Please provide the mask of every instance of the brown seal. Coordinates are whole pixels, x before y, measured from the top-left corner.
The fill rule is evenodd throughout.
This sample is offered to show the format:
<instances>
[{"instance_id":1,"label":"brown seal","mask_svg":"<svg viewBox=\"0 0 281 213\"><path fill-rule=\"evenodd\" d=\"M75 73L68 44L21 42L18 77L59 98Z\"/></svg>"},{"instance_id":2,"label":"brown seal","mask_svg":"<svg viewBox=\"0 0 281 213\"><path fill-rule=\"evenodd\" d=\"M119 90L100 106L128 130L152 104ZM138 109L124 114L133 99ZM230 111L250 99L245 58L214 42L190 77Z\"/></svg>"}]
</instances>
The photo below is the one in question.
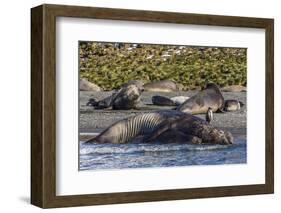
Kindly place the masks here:
<instances>
[{"instance_id":1,"label":"brown seal","mask_svg":"<svg viewBox=\"0 0 281 213\"><path fill-rule=\"evenodd\" d=\"M124 143L129 143L140 136L143 136L142 142L154 142L167 143L171 142L180 143L200 143L223 144L233 144L233 138L231 133L223 131L214 127L202 119L192 115L174 110L165 110L156 112L146 113L121 120L113 124L97 136L85 142L88 143L115 143L119 144Z\"/></svg>"},{"instance_id":2,"label":"brown seal","mask_svg":"<svg viewBox=\"0 0 281 213\"><path fill-rule=\"evenodd\" d=\"M157 81L148 83L144 85L144 89L145 91L156 92L168 92L179 91L180 89L179 85L177 85L177 83L171 80L160 80L162 81Z\"/></svg>"},{"instance_id":3,"label":"brown seal","mask_svg":"<svg viewBox=\"0 0 281 213\"><path fill-rule=\"evenodd\" d=\"M204 90L203 90L199 92L195 95L191 97L178 107L177 110L180 111L187 113L194 114L199 114L206 113L210 107L213 112L222 111L223 109L224 103L224 99L222 94L219 88L216 84L212 83L209 83Z\"/></svg>"}]
</instances>

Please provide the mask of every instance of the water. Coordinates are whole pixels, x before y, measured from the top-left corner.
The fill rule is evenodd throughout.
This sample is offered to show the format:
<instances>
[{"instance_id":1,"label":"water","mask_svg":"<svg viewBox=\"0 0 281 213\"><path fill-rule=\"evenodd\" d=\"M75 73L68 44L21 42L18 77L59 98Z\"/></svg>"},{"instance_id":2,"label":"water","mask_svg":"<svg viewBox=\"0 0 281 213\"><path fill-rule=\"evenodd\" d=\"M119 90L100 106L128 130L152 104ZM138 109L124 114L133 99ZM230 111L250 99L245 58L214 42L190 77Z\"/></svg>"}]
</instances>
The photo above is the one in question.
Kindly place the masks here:
<instances>
[{"instance_id":1,"label":"water","mask_svg":"<svg viewBox=\"0 0 281 213\"><path fill-rule=\"evenodd\" d=\"M240 137L235 139L235 143L232 145L206 145L184 144L108 144L84 144L80 141L80 170L118 169L131 168L167 167L197 165L207 165L230 164L237 164L246 163L247 158L246 149L246 141L245 137Z\"/></svg>"}]
</instances>

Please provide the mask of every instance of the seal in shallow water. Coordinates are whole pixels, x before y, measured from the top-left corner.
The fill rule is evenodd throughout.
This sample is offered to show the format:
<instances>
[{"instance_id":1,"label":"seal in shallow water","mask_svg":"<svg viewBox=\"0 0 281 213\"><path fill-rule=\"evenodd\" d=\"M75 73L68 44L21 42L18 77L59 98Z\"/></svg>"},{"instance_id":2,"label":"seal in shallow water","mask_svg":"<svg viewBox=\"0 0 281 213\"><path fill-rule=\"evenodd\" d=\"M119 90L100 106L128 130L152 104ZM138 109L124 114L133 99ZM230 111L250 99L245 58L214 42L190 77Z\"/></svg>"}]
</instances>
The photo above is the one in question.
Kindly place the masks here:
<instances>
[{"instance_id":1,"label":"seal in shallow water","mask_svg":"<svg viewBox=\"0 0 281 213\"><path fill-rule=\"evenodd\" d=\"M183 112L193 114L197 114L206 113L210 107L213 112L224 110L223 109L224 103L224 99L221 92L219 88L216 84L212 83L209 83L204 90L201 91L187 100L177 108L177 110Z\"/></svg>"},{"instance_id":2,"label":"seal in shallow water","mask_svg":"<svg viewBox=\"0 0 281 213\"><path fill-rule=\"evenodd\" d=\"M166 110L162 111L147 113L124 119L113 124L97 136L85 142L88 143L112 143L119 144L132 142L135 137L143 136L143 142L152 142L159 141L161 136L163 139L159 142L167 143L171 138L178 139L178 141L174 140L174 142L185 142L200 141L196 143L230 144L234 141L231 134L215 128L202 119L192 115L173 110Z\"/></svg>"},{"instance_id":3,"label":"seal in shallow water","mask_svg":"<svg viewBox=\"0 0 281 213\"><path fill-rule=\"evenodd\" d=\"M180 132L186 135L188 140L194 140L198 143L219 144L233 144L233 137L231 133L226 131L223 131L214 127L202 119L197 117L190 114L185 113L185 114L179 117L175 117L169 118L156 127L150 134L146 137L145 142L152 142L159 139L164 133L164 138L171 138L176 137L175 133ZM168 135L167 133L168 130Z\"/></svg>"}]
</instances>

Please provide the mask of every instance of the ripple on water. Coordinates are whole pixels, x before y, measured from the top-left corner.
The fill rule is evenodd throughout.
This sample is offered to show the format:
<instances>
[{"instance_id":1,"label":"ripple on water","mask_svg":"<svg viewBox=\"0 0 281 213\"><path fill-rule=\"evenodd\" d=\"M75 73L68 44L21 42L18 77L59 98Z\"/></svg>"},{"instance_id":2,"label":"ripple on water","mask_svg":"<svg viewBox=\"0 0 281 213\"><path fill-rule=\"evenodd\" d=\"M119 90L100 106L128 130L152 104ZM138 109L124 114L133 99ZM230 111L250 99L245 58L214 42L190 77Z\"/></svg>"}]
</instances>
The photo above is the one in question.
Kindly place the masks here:
<instances>
[{"instance_id":1,"label":"ripple on water","mask_svg":"<svg viewBox=\"0 0 281 213\"><path fill-rule=\"evenodd\" d=\"M237 164L246 163L246 139L240 139L235 141L235 144L230 146L224 145L205 145L183 144L107 144L84 144L80 141L80 170L112 169L133 168L164 167L178 166L199 165Z\"/></svg>"}]
</instances>

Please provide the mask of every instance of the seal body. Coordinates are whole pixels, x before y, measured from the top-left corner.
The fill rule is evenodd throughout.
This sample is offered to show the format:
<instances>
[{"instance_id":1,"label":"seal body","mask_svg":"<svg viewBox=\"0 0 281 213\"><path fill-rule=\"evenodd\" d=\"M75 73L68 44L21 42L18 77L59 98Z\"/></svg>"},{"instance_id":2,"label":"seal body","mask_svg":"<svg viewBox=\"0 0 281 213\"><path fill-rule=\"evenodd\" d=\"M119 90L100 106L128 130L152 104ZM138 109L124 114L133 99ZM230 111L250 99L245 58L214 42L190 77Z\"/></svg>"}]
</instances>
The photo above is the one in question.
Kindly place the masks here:
<instances>
[{"instance_id":1,"label":"seal body","mask_svg":"<svg viewBox=\"0 0 281 213\"><path fill-rule=\"evenodd\" d=\"M157 95L152 97L152 102L154 105L163 106L175 106L175 102L170 99L170 98L162 96Z\"/></svg>"},{"instance_id":2,"label":"seal body","mask_svg":"<svg viewBox=\"0 0 281 213\"><path fill-rule=\"evenodd\" d=\"M236 100L225 100L224 109L226 111L236 111L241 109L241 107L245 106L243 105L245 104L240 101Z\"/></svg>"},{"instance_id":3,"label":"seal body","mask_svg":"<svg viewBox=\"0 0 281 213\"><path fill-rule=\"evenodd\" d=\"M168 97L157 95L152 97L152 102L154 105L163 106L178 106L184 102L188 99L189 99L189 97L183 96L178 96L170 98Z\"/></svg>"},{"instance_id":4,"label":"seal body","mask_svg":"<svg viewBox=\"0 0 281 213\"><path fill-rule=\"evenodd\" d=\"M239 85L230 85L232 86L227 86L222 88L221 91L224 92L246 92L247 90L247 88L243 86Z\"/></svg>"},{"instance_id":5,"label":"seal body","mask_svg":"<svg viewBox=\"0 0 281 213\"><path fill-rule=\"evenodd\" d=\"M168 135L167 131L173 133L180 132L188 137L187 139L195 140L199 143L218 144L232 144L233 140L232 133L215 128L211 125L202 119L197 117L190 114L185 114L179 117L169 118L156 127L149 135L146 139L148 143L159 140L164 134L164 138L168 138L173 137Z\"/></svg>"},{"instance_id":6,"label":"seal body","mask_svg":"<svg viewBox=\"0 0 281 213\"><path fill-rule=\"evenodd\" d=\"M79 89L82 91L102 91L102 89L98 86L95 84L88 81L87 79L83 78L81 80L80 78Z\"/></svg>"},{"instance_id":7,"label":"seal body","mask_svg":"<svg viewBox=\"0 0 281 213\"><path fill-rule=\"evenodd\" d=\"M140 96L142 92L142 89L141 89L135 85L128 85L128 86L121 88L121 89L115 96L112 100L111 102L112 104L112 109L117 110L123 110L136 109L138 104L140 103Z\"/></svg>"},{"instance_id":8,"label":"seal body","mask_svg":"<svg viewBox=\"0 0 281 213\"><path fill-rule=\"evenodd\" d=\"M124 119L113 124L102 132L96 137L85 142L90 143L115 143L119 144L123 143L127 143L136 137L142 135L146 135L152 132L154 128L167 119L171 117L180 117L183 113L173 110L165 110L156 112L146 113Z\"/></svg>"},{"instance_id":9,"label":"seal body","mask_svg":"<svg viewBox=\"0 0 281 213\"><path fill-rule=\"evenodd\" d=\"M90 98L87 104L88 106L92 106L96 109L102 109L112 107L113 110L127 110L134 109L138 108L138 104L140 103L140 97L143 90L142 87L139 87L135 85L130 85L122 87L119 91L113 93L112 95L105 98L99 101Z\"/></svg>"},{"instance_id":10,"label":"seal body","mask_svg":"<svg viewBox=\"0 0 281 213\"><path fill-rule=\"evenodd\" d=\"M162 81L151 82L144 85L144 89L145 91L158 92L169 92L178 91L179 89L178 85L173 81L171 80L160 80Z\"/></svg>"},{"instance_id":11,"label":"seal body","mask_svg":"<svg viewBox=\"0 0 281 213\"><path fill-rule=\"evenodd\" d=\"M215 112L223 109L224 103L224 99L221 92L219 88L216 84L212 83L208 84L207 84L206 88L190 98L183 103L179 106L178 105L177 110L183 112L193 114L199 114L206 113L210 107L213 112Z\"/></svg>"},{"instance_id":12,"label":"seal body","mask_svg":"<svg viewBox=\"0 0 281 213\"><path fill-rule=\"evenodd\" d=\"M166 110L162 111L147 113L124 119L113 124L97 136L85 142L88 143L117 143L115 144L129 143L133 141L133 139L142 137L141 142L145 142L148 143L153 142L168 143L172 142L179 143L201 143L224 144L229 144L233 143L233 139L231 133L220 130L212 126L204 120L190 114L184 113L174 110Z\"/></svg>"}]
</instances>

